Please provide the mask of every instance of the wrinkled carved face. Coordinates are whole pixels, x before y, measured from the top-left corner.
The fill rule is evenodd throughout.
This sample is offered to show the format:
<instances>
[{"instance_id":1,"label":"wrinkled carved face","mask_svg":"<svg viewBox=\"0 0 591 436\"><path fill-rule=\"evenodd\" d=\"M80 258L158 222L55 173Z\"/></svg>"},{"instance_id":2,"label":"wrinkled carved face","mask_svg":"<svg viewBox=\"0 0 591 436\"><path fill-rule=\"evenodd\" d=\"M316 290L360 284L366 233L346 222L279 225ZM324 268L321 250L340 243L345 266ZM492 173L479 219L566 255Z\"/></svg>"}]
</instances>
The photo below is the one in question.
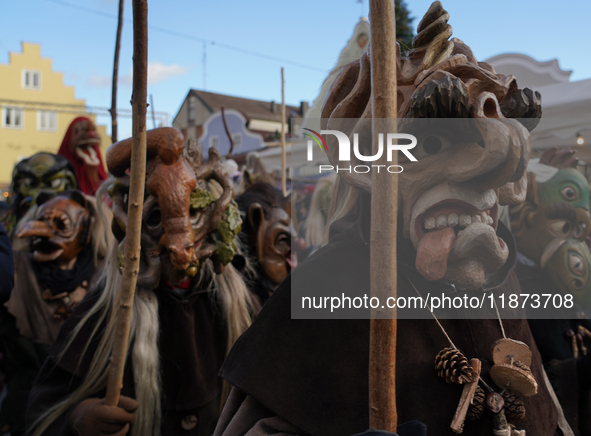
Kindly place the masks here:
<instances>
[{"instance_id":1,"label":"wrinkled carved face","mask_svg":"<svg viewBox=\"0 0 591 436\"><path fill-rule=\"evenodd\" d=\"M526 183L525 170L531 148L529 131L535 127L541 115L541 95L528 89L519 89L515 77L498 75L491 66L476 59L470 48L459 39L450 39L453 30L448 23L449 15L439 2L434 2L418 25L412 48L403 58L397 50L397 104L398 132L417 136L418 144L410 151L418 161L410 162L398 153L404 171L399 174L399 219L402 223L403 237L410 238L417 249L416 267L425 278L432 281L446 279L464 289L476 289L485 284L488 274L498 270L507 260L509 253L506 244L496 234L498 204L515 204L524 200ZM371 88L371 53L366 53L357 61L344 66L335 81L323 105L322 117L330 129L346 131L338 128L338 120L362 120L370 120L380 134L395 132L386 121L373 118L372 95L382 98L386 95ZM371 147L361 144L363 158L341 159L338 148L328 143L326 148L330 163L344 167L367 163L367 157L375 154ZM369 192L373 191L371 175L344 172L338 174L349 186ZM360 129L348 129L349 134Z\"/></svg>"},{"instance_id":2,"label":"wrinkled carved face","mask_svg":"<svg viewBox=\"0 0 591 436\"><path fill-rule=\"evenodd\" d=\"M72 132L71 145L74 149L75 154L87 165L93 167L99 166L101 163L97 154L95 147L100 144L100 137L93 122L90 120L83 120L77 122L73 127Z\"/></svg>"},{"instance_id":3,"label":"wrinkled carved face","mask_svg":"<svg viewBox=\"0 0 591 436\"><path fill-rule=\"evenodd\" d=\"M206 164L190 164L183 154L183 138L181 132L171 128L161 128L148 131L148 155L150 159L146 172L146 191L142 219L142 247L138 285L148 289L156 289L162 278L175 286L197 274L202 262L211 257L216 273L221 273L224 267L234 256L236 249L233 239L240 230L241 221L237 207L232 202L233 192L231 182L224 175L217 150L210 151L210 161ZM125 175L131 152L131 140L125 140L113 145L106 154L109 170L118 177L110 191L113 201L114 218L112 227L114 234L121 242L119 248L121 266L125 255L125 236L129 198L129 176ZM213 197L209 185L214 180L223 189L218 199ZM202 156L196 152L194 156Z\"/></svg>"},{"instance_id":4,"label":"wrinkled carved face","mask_svg":"<svg viewBox=\"0 0 591 436\"><path fill-rule=\"evenodd\" d=\"M265 215L262 208L259 204L255 203L250 207L248 215L251 222L251 228L256 229L257 235L250 235L250 240L255 244L255 251L261 273L271 281L277 287L297 265L297 255L295 251L292 251L292 244L296 242L297 235L291 223L290 217L286 211L279 207L273 207Z\"/></svg>"},{"instance_id":5,"label":"wrinkled carved face","mask_svg":"<svg viewBox=\"0 0 591 436\"><path fill-rule=\"evenodd\" d=\"M519 251L534 261L547 272L558 289L565 293L573 294L575 300L585 308L591 303L591 256L586 242L591 230L591 217L587 209L589 188L582 174L572 168L559 170L549 181L536 184L539 202L537 206L528 200L520 219L512 222Z\"/></svg>"},{"instance_id":6,"label":"wrinkled carved face","mask_svg":"<svg viewBox=\"0 0 591 436\"><path fill-rule=\"evenodd\" d=\"M399 204L404 226L404 236L410 238L417 249L416 266L423 276L430 280L446 279L466 289L478 289L485 281L486 275L498 270L507 260L509 253L507 245L496 233L498 222L499 190L508 182L519 180L523 174L524 165L518 163L528 159L530 143L528 130L516 120L501 118L495 119L474 120L474 135L454 135L433 131L426 136L418 136L418 146L412 151L418 162L401 161L405 171L400 174Z\"/></svg>"},{"instance_id":7,"label":"wrinkled carved face","mask_svg":"<svg viewBox=\"0 0 591 436\"><path fill-rule=\"evenodd\" d=\"M28 222L16 235L20 238L31 238L34 259L39 262L45 262L54 261L60 265L67 265L72 264L84 247L89 241L91 232L92 220L89 210L76 201L68 197L58 196L42 204L37 210L35 219Z\"/></svg>"},{"instance_id":8,"label":"wrinkled carved face","mask_svg":"<svg viewBox=\"0 0 591 436\"><path fill-rule=\"evenodd\" d=\"M20 214L23 214L34 204L38 195L44 191L51 191L59 194L67 189L73 189L77 188L76 178L69 168L65 159L60 156L53 155L49 153L40 153L33 156L26 161L19 163L15 169L13 176L13 186L14 192L23 198L22 203L19 207Z\"/></svg>"}]
</instances>

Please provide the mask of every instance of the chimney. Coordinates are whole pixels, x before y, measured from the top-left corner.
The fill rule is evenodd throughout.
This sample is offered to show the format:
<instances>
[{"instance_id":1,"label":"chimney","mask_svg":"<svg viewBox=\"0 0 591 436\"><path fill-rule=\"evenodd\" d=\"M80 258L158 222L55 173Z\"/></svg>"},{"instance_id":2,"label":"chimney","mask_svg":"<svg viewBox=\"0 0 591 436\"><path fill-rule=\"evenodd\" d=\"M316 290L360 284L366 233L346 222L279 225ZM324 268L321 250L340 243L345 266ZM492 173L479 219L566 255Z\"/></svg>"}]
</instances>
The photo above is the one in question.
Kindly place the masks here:
<instances>
[{"instance_id":1,"label":"chimney","mask_svg":"<svg viewBox=\"0 0 591 436\"><path fill-rule=\"evenodd\" d=\"M275 101L271 101L270 106L270 111L273 113L275 113Z\"/></svg>"},{"instance_id":2,"label":"chimney","mask_svg":"<svg viewBox=\"0 0 591 436\"><path fill-rule=\"evenodd\" d=\"M306 113L308 112L309 106L308 102L304 101L301 101L300 108L300 110L302 117L305 117Z\"/></svg>"}]
</instances>

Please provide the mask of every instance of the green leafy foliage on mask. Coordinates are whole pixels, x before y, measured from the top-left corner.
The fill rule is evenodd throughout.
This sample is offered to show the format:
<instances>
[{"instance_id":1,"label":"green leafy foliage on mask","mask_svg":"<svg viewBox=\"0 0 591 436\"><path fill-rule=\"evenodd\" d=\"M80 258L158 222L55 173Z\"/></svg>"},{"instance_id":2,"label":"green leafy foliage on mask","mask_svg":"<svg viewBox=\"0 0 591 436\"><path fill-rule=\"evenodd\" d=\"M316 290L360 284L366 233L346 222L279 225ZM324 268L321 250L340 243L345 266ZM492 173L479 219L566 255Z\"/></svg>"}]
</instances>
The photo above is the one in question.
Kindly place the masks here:
<instances>
[{"instance_id":1,"label":"green leafy foliage on mask","mask_svg":"<svg viewBox=\"0 0 591 436\"><path fill-rule=\"evenodd\" d=\"M224 211L215 231L209 235L208 242L213 243L216 248L212 256L213 260L219 262L223 265L227 265L233 258L237 251L237 247L234 241L234 239L241 230L242 220L236 203L233 200ZM216 201L209 191L198 188L191 193L191 207L197 209L204 209Z\"/></svg>"}]
</instances>

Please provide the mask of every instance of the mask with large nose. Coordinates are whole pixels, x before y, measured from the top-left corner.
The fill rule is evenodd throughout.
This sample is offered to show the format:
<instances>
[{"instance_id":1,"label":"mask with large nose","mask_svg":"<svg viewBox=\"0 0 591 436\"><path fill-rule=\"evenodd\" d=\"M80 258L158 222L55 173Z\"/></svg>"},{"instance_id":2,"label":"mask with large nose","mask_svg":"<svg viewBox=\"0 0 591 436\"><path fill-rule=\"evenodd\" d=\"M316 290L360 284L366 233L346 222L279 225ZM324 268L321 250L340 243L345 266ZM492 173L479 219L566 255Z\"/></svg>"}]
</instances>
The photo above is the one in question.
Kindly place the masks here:
<instances>
[{"instance_id":1,"label":"mask with large nose","mask_svg":"<svg viewBox=\"0 0 591 436\"><path fill-rule=\"evenodd\" d=\"M212 258L216 273L221 273L224 267L232 258L236 250L233 239L240 230L241 221L233 199L233 192L231 183L224 174L217 149L210 149L208 163L201 162L201 151L196 143L192 142L185 148L182 133L173 128L158 128L147 132L147 146L146 189L142 219L141 258L138 285L150 289L156 288L162 278L174 285L196 275L205 260ZM109 190L113 200L113 232L120 241L120 258L122 258L127 220L129 182L129 168L131 156L131 138L112 145L107 154L107 164L110 172L117 178ZM211 184L216 184L219 196L214 196L211 191Z\"/></svg>"},{"instance_id":2,"label":"mask with large nose","mask_svg":"<svg viewBox=\"0 0 591 436\"><path fill-rule=\"evenodd\" d=\"M520 252L532 260L548 274L556 288L565 294L572 294L576 302L585 308L591 304L591 255L587 244L591 226L591 217L589 213L589 185L585 177L576 168L578 161L574 156L574 150L550 148L538 159L533 159L528 167L528 185L526 202L511 209L511 225Z\"/></svg>"},{"instance_id":3,"label":"mask with large nose","mask_svg":"<svg viewBox=\"0 0 591 436\"><path fill-rule=\"evenodd\" d=\"M445 279L465 289L477 289L485 283L488 276L498 270L506 263L509 253L507 245L497 234L499 204L514 204L524 200L526 184L525 170L531 148L530 133L541 115L540 95L528 89L519 89L513 76L498 75L491 66L477 61L469 47L457 38L449 39L453 31L447 23L449 16L439 2L435 2L421 21L412 48L404 59L397 48L397 72L398 132L413 134L418 142L411 151L416 161L411 161L404 153L399 153L399 163L404 169L398 176L399 189L398 196L399 229L401 236L411 240L417 252L415 262L417 270L430 282ZM353 134L358 133L356 157L347 162L339 161L338 147L327 134L327 152L331 165L343 168L366 164L357 157L357 150L365 157L375 154L372 148L372 124L384 133L389 131L389 121L372 119L371 56L367 52L360 60L347 65L342 69L325 101L322 113L323 129L341 131L349 135L351 144L355 143ZM371 173L338 172L341 179L351 187L371 192Z\"/></svg>"}]
</instances>

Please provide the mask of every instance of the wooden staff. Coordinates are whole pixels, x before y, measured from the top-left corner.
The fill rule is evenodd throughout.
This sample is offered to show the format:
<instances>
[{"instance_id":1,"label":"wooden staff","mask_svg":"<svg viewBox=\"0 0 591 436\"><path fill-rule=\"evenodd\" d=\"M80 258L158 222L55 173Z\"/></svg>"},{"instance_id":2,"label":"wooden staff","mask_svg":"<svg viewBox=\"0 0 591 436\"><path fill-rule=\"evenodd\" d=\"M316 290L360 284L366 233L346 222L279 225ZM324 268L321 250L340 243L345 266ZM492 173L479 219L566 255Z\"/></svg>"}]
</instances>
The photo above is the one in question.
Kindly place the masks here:
<instances>
[{"instance_id":1,"label":"wooden staff","mask_svg":"<svg viewBox=\"0 0 591 436\"><path fill-rule=\"evenodd\" d=\"M147 25L147 0L133 0L133 30L134 34L133 73L132 117L132 151L130 167L130 182L128 216L126 235L125 255L117 319L116 333L111 359L105 404L113 406L118 405L127 353L131 316L140 260L141 220L142 216L145 182L146 156L147 139L146 133L147 93L147 48L148 44Z\"/></svg>"},{"instance_id":2,"label":"wooden staff","mask_svg":"<svg viewBox=\"0 0 591 436\"><path fill-rule=\"evenodd\" d=\"M282 102L281 129L281 136L282 158L282 172L281 183L283 195L284 197L287 196L286 174L287 170L286 157L286 151L285 128L286 119L285 100L285 91L284 69L282 66L281 71L281 82Z\"/></svg>"},{"instance_id":3,"label":"wooden staff","mask_svg":"<svg viewBox=\"0 0 591 436\"><path fill-rule=\"evenodd\" d=\"M118 17L118 23L116 37L113 71L112 86L112 102L110 111L112 120L112 133L111 138L113 143L118 141L117 103L116 101L117 97L118 71L122 29L123 21L123 12L124 0L119 0Z\"/></svg>"},{"instance_id":4,"label":"wooden staff","mask_svg":"<svg viewBox=\"0 0 591 436\"><path fill-rule=\"evenodd\" d=\"M372 122L374 153L376 153L378 133L395 133L397 129L396 68L395 12L393 0L370 0L371 52L372 102L373 115ZM372 175L371 228L371 257L370 268L371 294L396 297L397 273L396 241L397 231L398 179L396 174L374 171ZM396 399L395 384L397 319L373 319L377 313L373 312L370 325L369 388L369 417L370 427L396 433L397 423ZM377 164L387 165L397 165L397 154L394 152L393 162L387 162L387 153L383 153ZM383 130L387 126L388 132Z\"/></svg>"}]
</instances>

